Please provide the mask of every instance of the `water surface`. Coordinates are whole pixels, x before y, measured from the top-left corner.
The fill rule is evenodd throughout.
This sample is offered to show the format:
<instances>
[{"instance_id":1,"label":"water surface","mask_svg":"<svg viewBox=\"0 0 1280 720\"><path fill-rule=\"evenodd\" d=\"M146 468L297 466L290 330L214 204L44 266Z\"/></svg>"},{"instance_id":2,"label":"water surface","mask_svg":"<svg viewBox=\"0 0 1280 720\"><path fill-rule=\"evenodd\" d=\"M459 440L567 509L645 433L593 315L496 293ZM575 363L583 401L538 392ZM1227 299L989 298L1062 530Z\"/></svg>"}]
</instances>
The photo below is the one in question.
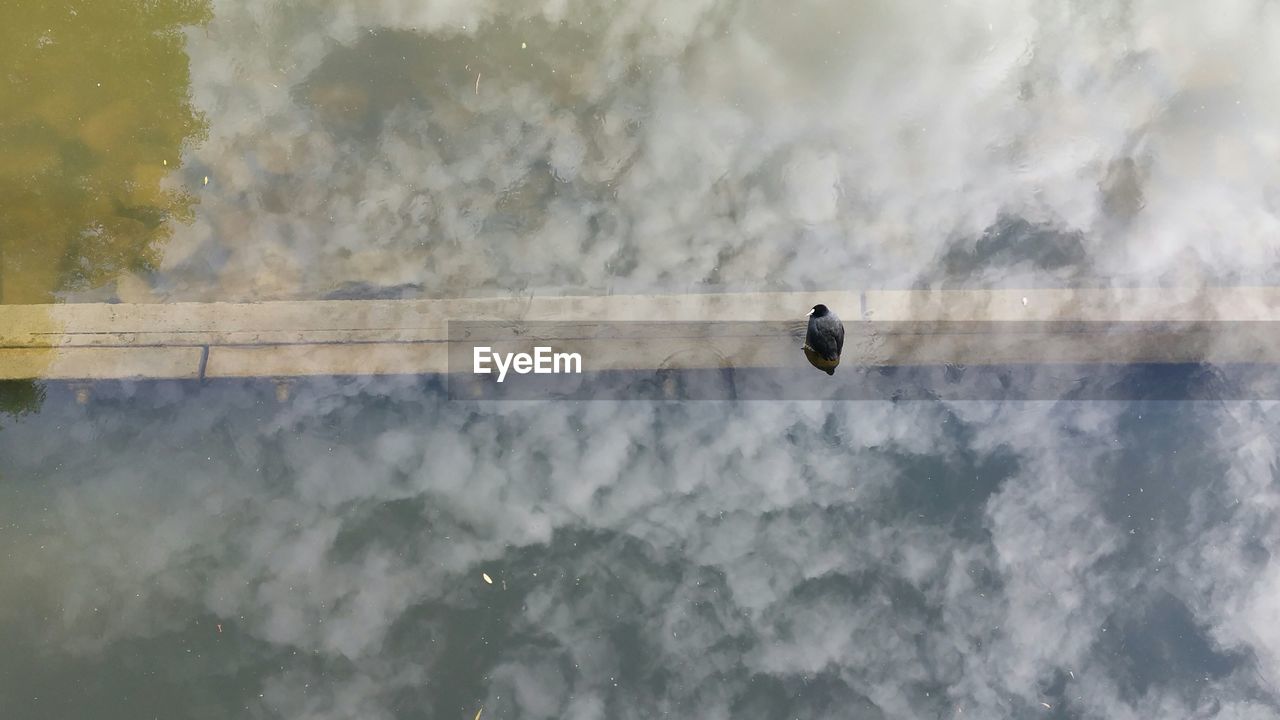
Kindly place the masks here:
<instances>
[{"instance_id":1,"label":"water surface","mask_svg":"<svg viewBox=\"0 0 1280 720\"><path fill-rule=\"evenodd\" d=\"M471 717L482 705L488 717L950 717L959 715L1081 717L1272 717L1276 660L1269 630L1274 594L1274 403L1155 402L981 403L620 402L477 404L449 401L436 381L310 381L280 404L270 383L101 387L86 406L53 385L40 413L4 422L0 452L6 460L0 516L6 578L0 615L8 640L0 660L0 694L20 717Z\"/></svg>"},{"instance_id":2,"label":"water surface","mask_svg":"<svg viewBox=\"0 0 1280 720\"><path fill-rule=\"evenodd\" d=\"M1280 13L1272 2L1234 0L1225 4L990 2L771 3L746 0L653 0L621 6L589 0L532 3L198 2L193 0L88 8L72 3L22 3L4 32L8 74L2 111L5 299L238 299L787 288L1272 283L1280 202L1280 96L1269 69L1280 65Z\"/></svg>"},{"instance_id":3,"label":"water surface","mask_svg":"<svg viewBox=\"0 0 1280 720\"><path fill-rule=\"evenodd\" d=\"M282 401L272 383L0 384L0 716L22 718L476 718L585 718L1279 717L1277 406L1251 397L1174 402L1164 373L1121 402L456 402L438 378L320 379L296 384ZM856 2L708 0L485 2L19 2L0 30L0 302L231 300L893 287L1274 284L1280 212L1280 8L1274 3Z\"/></svg>"}]
</instances>

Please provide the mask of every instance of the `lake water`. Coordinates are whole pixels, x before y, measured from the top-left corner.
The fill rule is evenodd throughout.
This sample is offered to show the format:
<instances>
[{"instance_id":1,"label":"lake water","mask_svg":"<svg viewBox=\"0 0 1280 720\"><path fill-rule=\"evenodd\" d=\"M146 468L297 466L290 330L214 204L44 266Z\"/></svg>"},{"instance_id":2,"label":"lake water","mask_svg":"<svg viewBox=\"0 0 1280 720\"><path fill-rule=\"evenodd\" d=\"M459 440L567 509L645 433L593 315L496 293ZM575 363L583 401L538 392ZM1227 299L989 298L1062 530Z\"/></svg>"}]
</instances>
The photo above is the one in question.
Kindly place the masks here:
<instances>
[{"instance_id":1,"label":"lake water","mask_svg":"<svg viewBox=\"0 0 1280 720\"><path fill-rule=\"evenodd\" d=\"M1160 390L1091 402L668 402L612 400L498 403L453 401L439 378L318 379L298 383L282 401L270 382L99 383L86 398L66 384L0 383L0 718L196 718L1280 718L1279 405L1259 399L1170 402ZM160 2L15 3L0 32L0 300L5 303L281 299L898 287L1276 284L1280 176L1280 6L1269 2L965 3L678 0Z\"/></svg>"},{"instance_id":2,"label":"lake water","mask_svg":"<svg viewBox=\"0 0 1280 720\"><path fill-rule=\"evenodd\" d=\"M1192 402L957 403L631 402L472 404L448 400L436 381L314 381L279 403L270 384L102 386L86 406L52 385L38 413L4 422L0 454L6 459L0 511L4 566L0 692L12 717L471 717L483 706L487 717L869 717L1269 717L1274 715L1276 566L1275 404Z\"/></svg>"}]
</instances>

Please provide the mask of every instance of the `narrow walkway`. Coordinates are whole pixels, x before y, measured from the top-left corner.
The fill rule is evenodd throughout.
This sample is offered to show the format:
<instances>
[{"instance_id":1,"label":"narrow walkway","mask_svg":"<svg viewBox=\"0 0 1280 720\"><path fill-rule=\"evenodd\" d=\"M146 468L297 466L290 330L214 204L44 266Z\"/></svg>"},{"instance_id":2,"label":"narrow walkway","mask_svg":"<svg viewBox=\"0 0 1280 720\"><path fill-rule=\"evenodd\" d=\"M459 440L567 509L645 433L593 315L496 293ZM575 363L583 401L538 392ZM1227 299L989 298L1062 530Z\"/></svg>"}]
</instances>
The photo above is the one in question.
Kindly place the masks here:
<instances>
[{"instance_id":1,"label":"narrow walkway","mask_svg":"<svg viewBox=\"0 0 1280 720\"><path fill-rule=\"evenodd\" d=\"M976 364L1078 362L1280 362L1280 345L1269 323L1280 318L1280 288L1217 288L1207 289L884 291L549 297L383 301L317 301L246 303L0 305L0 379L67 379L282 377L313 375L422 374L470 371L470 363L458 363L461 342L448 343L451 322L502 321L486 339L515 348L543 344L583 354L584 370L721 367L773 367L805 362L792 333L811 305L824 302L843 318L848 332L844 363L883 365L943 363ZM653 323L689 323L682 334ZM617 328L598 323L644 320Z\"/></svg>"}]
</instances>

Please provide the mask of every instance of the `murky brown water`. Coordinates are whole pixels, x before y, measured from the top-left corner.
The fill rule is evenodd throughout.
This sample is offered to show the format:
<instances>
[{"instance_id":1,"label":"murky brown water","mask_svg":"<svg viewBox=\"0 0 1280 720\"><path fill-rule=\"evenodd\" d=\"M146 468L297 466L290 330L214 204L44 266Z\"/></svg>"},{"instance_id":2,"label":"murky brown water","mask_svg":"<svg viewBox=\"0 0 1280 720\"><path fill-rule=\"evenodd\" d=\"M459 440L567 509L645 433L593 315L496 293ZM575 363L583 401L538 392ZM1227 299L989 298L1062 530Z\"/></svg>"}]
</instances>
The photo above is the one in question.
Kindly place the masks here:
<instances>
[{"instance_id":1,"label":"murky brown water","mask_svg":"<svg viewBox=\"0 0 1280 720\"><path fill-rule=\"evenodd\" d=\"M192 105L184 28L210 19L208 3L164 1L146 4L20 3L6 10L0 37L0 65L6 72L0 91L0 303L50 302L60 290L88 290L119 281L126 296L128 283L156 268L175 229L193 220L193 196L173 180L187 153L205 136L205 117Z\"/></svg>"}]
</instances>

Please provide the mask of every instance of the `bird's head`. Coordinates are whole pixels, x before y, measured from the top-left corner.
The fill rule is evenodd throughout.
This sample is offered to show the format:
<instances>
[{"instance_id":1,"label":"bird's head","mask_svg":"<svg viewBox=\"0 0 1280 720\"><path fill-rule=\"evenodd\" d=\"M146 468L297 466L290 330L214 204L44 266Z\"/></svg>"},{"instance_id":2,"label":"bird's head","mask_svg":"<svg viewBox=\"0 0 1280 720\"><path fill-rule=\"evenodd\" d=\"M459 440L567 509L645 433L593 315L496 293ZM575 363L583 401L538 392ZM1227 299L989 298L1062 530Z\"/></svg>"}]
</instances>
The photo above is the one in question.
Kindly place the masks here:
<instances>
[{"instance_id":1,"label":"bird's head","mask_svg":"<svg viewBox=\"0 0 1280 720\"><path fill-rule=\"evenodd\" d=\"M808 313L809 316L815 318L823 317L829 313L829 309L823 304L816 304Z\"/></svg>"}]
</instances>

